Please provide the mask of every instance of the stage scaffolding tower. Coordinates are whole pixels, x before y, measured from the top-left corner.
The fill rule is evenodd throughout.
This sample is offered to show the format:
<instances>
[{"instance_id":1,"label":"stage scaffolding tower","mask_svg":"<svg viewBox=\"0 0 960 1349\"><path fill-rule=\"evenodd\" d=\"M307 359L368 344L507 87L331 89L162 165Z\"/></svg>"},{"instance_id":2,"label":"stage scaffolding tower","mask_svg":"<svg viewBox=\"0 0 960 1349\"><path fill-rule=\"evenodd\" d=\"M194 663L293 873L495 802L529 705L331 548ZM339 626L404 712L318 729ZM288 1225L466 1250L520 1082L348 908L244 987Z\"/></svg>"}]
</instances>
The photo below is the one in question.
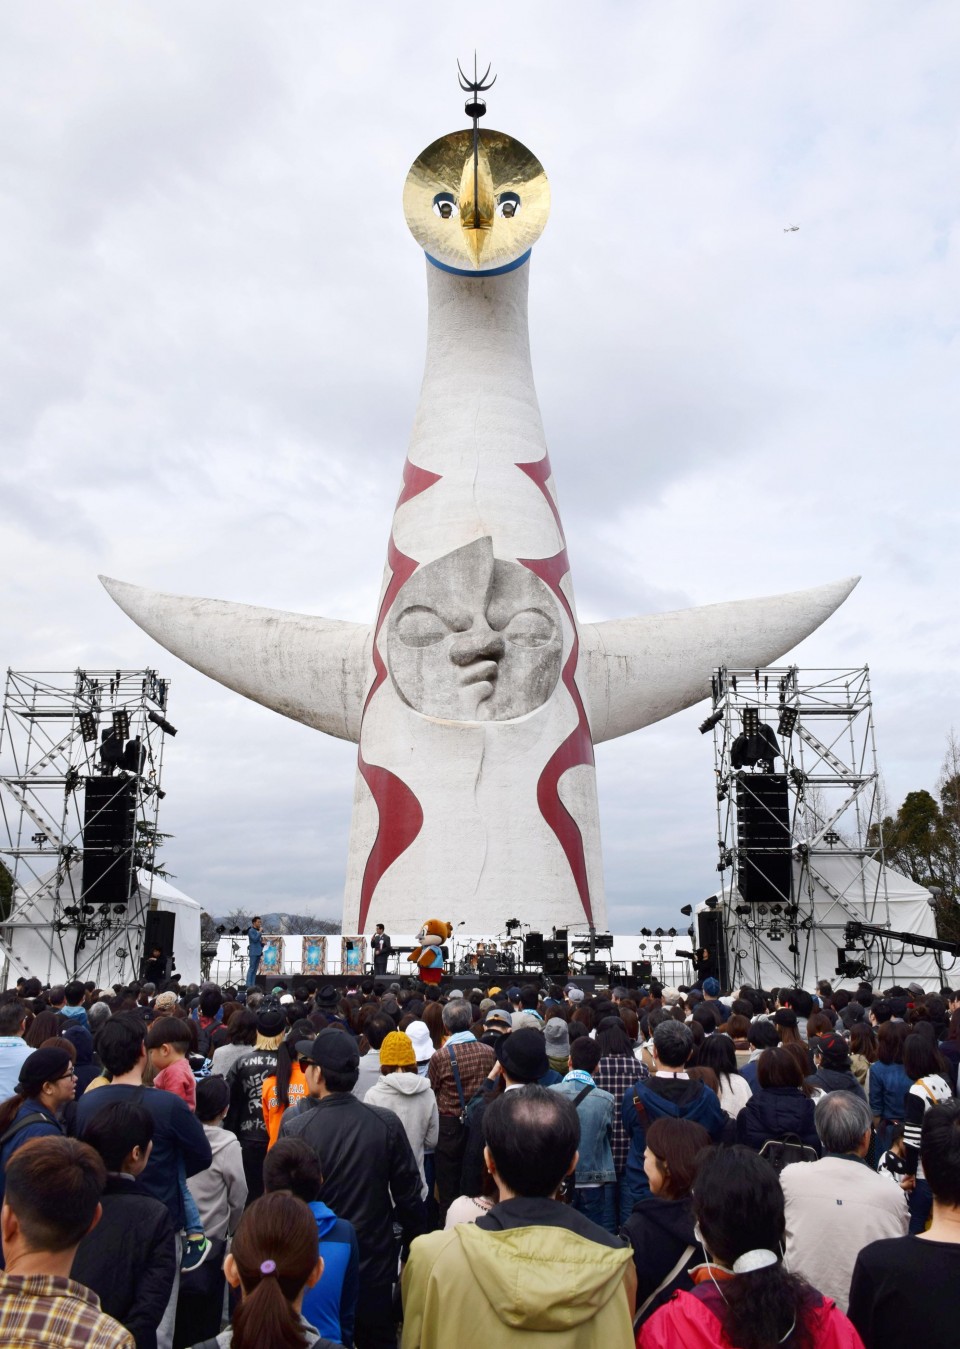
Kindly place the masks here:
<instances>
[{"instance_id":1,"label":"stage scaffolding tower","mask_svg":"<svg viewBox=\"0 0 960 1349\"><path fill-rule=\"evenodd\" d=\"M716 669L712 677L712 712L700 729L713 729L722 909L731 987L761 984L760 968L782 974L782 986L810 987L812 978L828 973L814 967L816 933L828 935L840 949L848 921L889 924L885 868L869 865L882 856L875 739L868 668L802 670L795 665L760 669Z\"/></svg>"},{"instance_id":2,"label":"stage scaffolding tower","mask_svg":"<svg viewBox=\"0 0 960 1349\"><path fill-rule=\"evenodd\" d=\"M0 989L21 975L58 983L71 978L101 983L133 979L139 972L147 915L151 907L156 851L164 837L158 830L164 737L176 730L165 720L169 683L152 670L77 670L70 672L7 672L0 738L0 864L7 873L0 901ZM120 818L124 837L110 832Z\"/></svg>"}]
</instances>

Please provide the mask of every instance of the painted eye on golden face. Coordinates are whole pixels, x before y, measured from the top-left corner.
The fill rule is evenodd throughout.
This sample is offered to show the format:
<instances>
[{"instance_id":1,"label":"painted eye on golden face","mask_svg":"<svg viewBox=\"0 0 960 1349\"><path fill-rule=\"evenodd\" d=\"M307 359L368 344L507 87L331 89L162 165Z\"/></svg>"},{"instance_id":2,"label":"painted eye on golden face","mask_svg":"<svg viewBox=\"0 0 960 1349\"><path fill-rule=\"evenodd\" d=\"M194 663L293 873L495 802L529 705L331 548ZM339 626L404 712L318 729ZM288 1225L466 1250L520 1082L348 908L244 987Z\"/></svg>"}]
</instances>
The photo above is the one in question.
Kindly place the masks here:
<instances>
[{"instance_id":1,"label":"painted eye on golden face","mask_svg":"<svg viewBox=\"0 0 960 1349\"><path fill-rule=\"evenodd\" d=\"M512 617L504 630L504 635L508 641L517 646L530 649L544 646L550 642L554 635L554 625L551 619L540 611L535 609L528 609L519 612Z\"/></svg>"},{"instance_id":2,"label":"painted eye on golden face","mask_svg":"<svg viewBox=\"0 0 960 1349\"><path fill-rule=\"evenodd\" d=\"M442 219L446 220L452 218L456 205L455 197L450 192L440 192L434 197L433 206L434 213Z\"/></svg>"},{"instance_id":3,"label":"painted eye on golden face","mask_svg":"<svg viewBox=\"0 0 960 1349\"><path fill-rule=\"evenodd\" d=\"M396 628L397 634L405 646L421 648L437 644L445 639L450 634L450 629L443 619L432 609L422 606L415 606L406 610L399 618Z\"/></svg>"},{"instance_id":4,"label":"painted eye on golden face","mask_svg":"<svg viewBox=\"0 0 960 1349\"><path fill-rule=\"evenodd\" d=\"M496 215L501 218L512 219L519 215L521 208L521 201L519 195L512 191L504 191L497 196Z\"/></svg>"}]
</instances>

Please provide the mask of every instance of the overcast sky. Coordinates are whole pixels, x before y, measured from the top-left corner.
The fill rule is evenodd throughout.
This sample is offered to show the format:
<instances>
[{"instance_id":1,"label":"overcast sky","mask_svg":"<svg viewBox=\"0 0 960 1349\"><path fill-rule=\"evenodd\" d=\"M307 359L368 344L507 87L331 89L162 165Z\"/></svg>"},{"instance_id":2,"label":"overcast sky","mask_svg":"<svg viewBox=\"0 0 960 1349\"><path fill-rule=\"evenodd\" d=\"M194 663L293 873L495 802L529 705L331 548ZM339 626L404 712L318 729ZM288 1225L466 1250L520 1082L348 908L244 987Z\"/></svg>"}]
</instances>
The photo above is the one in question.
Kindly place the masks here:
<instances>
[{"instance_id":1,"label":"overcast sky","mask_svg":"<svg viewBox=\"0 0 960 1349\"><path fill-rule=\"evenodd\" d=\"M153 666L172 679L162 821L175 882L215 913L235 906L340 914L356 751L240 699L182 665L140 632L100 590L98 572L159 589L372 622L393 508L423 367L425 264L403 221L400 194L409 163L435 137L465 125L455 59L495 63L487 123L527 143L551 178L552 216L531 260L531 333L535 373L583 621L796 589L859 572L864 579L841 611L796 652L800 667L871 665L879 757L891 801L935 782L950 725L960 726L957 489L960 118L960 11L955 3L544 3L430 4L33 2L0 12L0 287L3 663L18 670ZM704 898L717 884L712 743L696 733L704 706L596 751L611 927L677 923L679 905Z\"/></svg>"}]
</instances>

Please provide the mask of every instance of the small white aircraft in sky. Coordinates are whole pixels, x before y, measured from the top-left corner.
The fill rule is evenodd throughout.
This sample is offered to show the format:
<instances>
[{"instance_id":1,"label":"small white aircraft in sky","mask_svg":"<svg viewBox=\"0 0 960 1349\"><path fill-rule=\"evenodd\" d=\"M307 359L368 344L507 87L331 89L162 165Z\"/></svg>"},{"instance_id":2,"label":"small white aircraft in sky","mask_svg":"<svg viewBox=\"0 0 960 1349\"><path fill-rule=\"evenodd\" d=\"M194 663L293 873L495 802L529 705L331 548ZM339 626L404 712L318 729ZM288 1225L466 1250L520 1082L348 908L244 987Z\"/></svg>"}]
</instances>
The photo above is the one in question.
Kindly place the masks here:
<instances>
[{"instance_id":1,"label":"small white aircraft in sky","mask_svg":"<svg viewBox=\"0 0 960 1349\"><path fill-rule=\"evenodd\" d=\"M788 227L784 227L783 232L795 232L800 229L800 225L792 225Z\"/></svg>"}]
</instances>

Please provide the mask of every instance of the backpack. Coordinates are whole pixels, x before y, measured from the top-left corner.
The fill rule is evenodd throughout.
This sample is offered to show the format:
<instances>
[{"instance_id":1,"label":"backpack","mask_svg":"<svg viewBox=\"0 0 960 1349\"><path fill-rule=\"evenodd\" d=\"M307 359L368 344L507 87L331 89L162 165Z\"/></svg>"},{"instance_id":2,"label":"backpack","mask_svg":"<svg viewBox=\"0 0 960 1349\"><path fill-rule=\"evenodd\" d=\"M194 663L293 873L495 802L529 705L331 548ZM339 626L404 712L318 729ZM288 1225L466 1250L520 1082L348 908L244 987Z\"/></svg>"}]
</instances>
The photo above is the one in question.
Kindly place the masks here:
<instances>
[{"instance_id":1,"label":"backpack","mask_svg":"<svg viewBox=\"0 0 960 1349\"><path fill-rule=\"evenodd\" d=\"M778 1175L789 1165L800 1162L813 1162L819 1159L816 1150L812 1147L804 1144L796 1133L786 1133L782 1139L767 1140L760 1150L759 1155L769 1161Z\"/></svg>"}]
</instances>

